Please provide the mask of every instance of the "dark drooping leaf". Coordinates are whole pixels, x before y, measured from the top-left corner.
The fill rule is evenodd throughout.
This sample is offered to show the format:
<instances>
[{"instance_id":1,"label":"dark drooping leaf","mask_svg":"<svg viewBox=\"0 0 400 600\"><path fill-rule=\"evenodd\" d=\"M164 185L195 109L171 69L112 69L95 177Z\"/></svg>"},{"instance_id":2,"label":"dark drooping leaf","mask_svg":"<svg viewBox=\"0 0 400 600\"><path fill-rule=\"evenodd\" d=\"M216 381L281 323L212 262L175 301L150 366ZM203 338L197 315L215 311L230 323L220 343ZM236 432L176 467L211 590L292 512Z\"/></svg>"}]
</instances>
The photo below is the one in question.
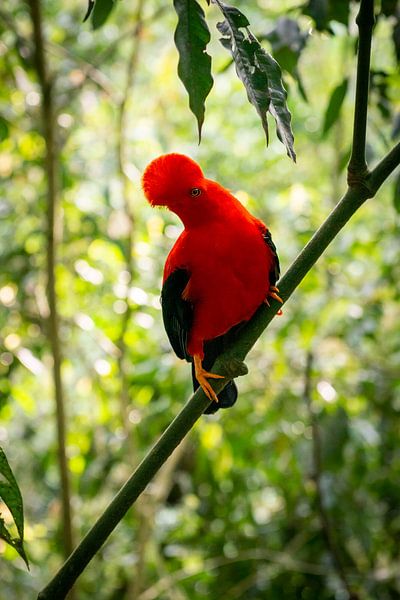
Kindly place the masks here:
<instances>
[{"instance_id":1,"label":"dark drooping leaf","mask_svg":"<svg viewBox=\"0 0 400 600\"><path fill-rule=\"evenodd\" d=\"M95 0L89 0L88 5L88 7L85 15L83 19L83 22L86 22L90 16L94 7L95 3Z\"/></svg>"},{"instance_id":2,"label":"dark drooping leaf","mask_svg":"<svg viewBox=\"0 0 400 600\"><path fill-rule=\"evenodd\" d=\"M21 556L29 568L28 560L23 546L24 530L23 503L21 494L17 483L8 462L5 454L0 446L0 498L8 508L14 520L18 533L19 537L14 538L7 528L3 518L0 513L0 538L12 546Z\"/></svg>"},{"instance_id":3,"label":"dark drooping leaf","mask_svg":"<svg viewBox=\"0 0 400 600\"><path fill-rule=\"evenodd\" d=\"M291 116L286 103L287 94L281 79L281 70L277 62L261 46L259 42L249 29L249 22L246 16L237 9L217 0L213 0L219 7L225 18L223 22L217 24L218 29L222 35L221 42L223 46L229 50L233 58L238 76L245 86L249 100L256 109L261 119L268 143L269 136L267 118L267 111L273 116L276 122L277 132L279 138L285 146L289 157L295 161L296 157L293 146L294 139L291 127Z\"/></svg>"},{"instance_id":4,"label":"dark drooping leaf","mask_svg":"<svg viewBox=\"0 0 400 600\"><path fill-rule=\"evenodd\" d=\"M206 47L210 40L210 33L205 18L203 10L196 0L174 0L174 6L178 16L178 22L175 34L175 41L179 54L178 74L189 95L189 106L197 120L198 125L199 143L201 139L201 131L204 120L205 108L205 101L213 85L213 79L211 73L211 58L206 52Z\"/></svg>"},{"instance_id":5,"label":"dark drooping leaf","mask_svg":"<svg viewBox=\"0 0 400 600\"><path fill-rule=\"evenodd\" d=\"M265 73L267 77L270 101L268 110L275 119L277 135L281 142L285 145L288 156L296 163L296 155L294 149L294 138L291 126L291 115L286 103L287 97L287 93L283 85L281 69L276 60L267 52L262 48L254 36L249 32L250 38L255 48L254 52L259 69Z\"/></svg>"},{"instance_id":6,"label":"dark drooping leaf","mask_svg":"<svg viewBox=\"0 0 400 600\"><path fill-rule=\"evenodd\" d=\"M254 47L250 41L245 36L239 28L246 28L250 25L247 17L237 9L215 0L225 18L225 21L218 23L217 28L222 35L221 42L223 46L231 52L235 65L237 74L246 88L249 101L255 108L260 117L268 144L269 137L267 117L267 111L269 107L270 99L268 91L268 83L266 75L255 65Z\"/></svg>"},{"instance_id":7,"label":"dark drooping leaf","mask_svg":"<svg viewBox=\"0 0 400 600\"><path fill-rule=\"evenodd\" d=\"M348 86L348 81L346 77L339 85L335 87L330 97L328 105L325 114L324 123L322 133L322 137L327 136L326 135L338 118L341 110L342 105L346 95Z\"/></svg>"},{"instance_id":8,"label":"dark drooping leaf","mask_svg":"<svg viewBox=\"0 0 400 600\"><path fill-rule=\"evenodd\" d=\"M92 23L93 29L97 29L101 27L105 23L109 16L114 6L114 0L96 0L92 12Z\"/></svg>"}]
</instances>

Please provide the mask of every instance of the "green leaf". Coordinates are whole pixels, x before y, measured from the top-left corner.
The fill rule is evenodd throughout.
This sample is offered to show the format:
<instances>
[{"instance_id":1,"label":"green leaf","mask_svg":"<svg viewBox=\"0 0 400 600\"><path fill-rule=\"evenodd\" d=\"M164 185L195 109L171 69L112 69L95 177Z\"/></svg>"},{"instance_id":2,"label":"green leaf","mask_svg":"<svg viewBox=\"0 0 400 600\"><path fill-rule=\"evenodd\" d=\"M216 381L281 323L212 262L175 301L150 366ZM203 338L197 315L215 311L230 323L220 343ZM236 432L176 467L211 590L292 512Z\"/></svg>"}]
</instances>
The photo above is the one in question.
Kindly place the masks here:
<instances>
[{"instance_id":1,"label":"green leaf","mask_svg":"<svg viewBox=\"0 0 400 600\"><path fill-rule=\"evenodd\" d=\"M339 116L342 105L346 95L348 86L348 81L346 77L333 91L330 98L325 114L324 123L322 132L322 136L325 137L332 126L335 123Z\"/></svg>"},{"instance_id":2,"label":"green leaf","mask_svg":"<svg viewBox=\"0 0 400 600\"><path fill-rule=\"evenodd\" d=\"M255 108L260 117L268 145L269 137L267 116L270 100L267 76L256 64L254 53L254 46L244 35L238 28L246 28L250 25L247 17L237 9L223 3L219 0L215 0L225 18L225 21L218 23L217 27L219 31L223 36L220 40L223 46L231 52L235 65L237 74L246 88L247 94L249 101Z\"/></svg>"},{"instance_id":3,"label":"green leaf","mask_svg":"<svg viewBox=\"0 0 400 600\"><path fill-rule=\"evenodd\" d=\"M261 47L257 39L249 32L250 38L255 47L254 51L259 69L265 73L267 78L270 101L268 109L275 119L277 135L281 142L285 145L288 156L296 163L296 154L294 150L294 137L291 125L291 114L287 106L287 93L283 85L281 68L275 59Z\"/></svg>"},{"instance_id":4,"label":"green leaf","mask_svg":"<svg viewBox=\"0 0 400 600\"><path fill-rule=\"evenodd\" d=\"M92 23L93 29L97 29L101 27L105 23L109 16L115 4L114 0L96 0L95 3L92 14Z\"/></svg>"},{"instance_id":5,"label":"green leaf","mask_svg":"<svg viewBox=\"0 0 400 600\"><path fill-rule=\"evenodd\" d=\"M206 52L206 47L210 40L210 34L203 10L196 0L174 0L174 6L178 16L178 22L174 38L179 54L178 74L189 95L189 106L197 120L198 126L199 144L201 140L201 131L204 120L205 108L205 101L213 85L213 79L211 73L211 58Z\"/></svg>"},{"instance_id":6,"label":"green leaf","mask_svg":"<svg viewBox=\"0 0 400 600\"><path fill-rule=\"evenodd\" d=\"M16 549L25 562L29 569L28 560L23 547L24 528L23 505L22 497L17 483L8 462L5 454L0 446L0 497L9 510L14 520L20 538L13 538L7 528L3 519L0 513L0 538L1 538Z\"/></svg>"}]
</instances>

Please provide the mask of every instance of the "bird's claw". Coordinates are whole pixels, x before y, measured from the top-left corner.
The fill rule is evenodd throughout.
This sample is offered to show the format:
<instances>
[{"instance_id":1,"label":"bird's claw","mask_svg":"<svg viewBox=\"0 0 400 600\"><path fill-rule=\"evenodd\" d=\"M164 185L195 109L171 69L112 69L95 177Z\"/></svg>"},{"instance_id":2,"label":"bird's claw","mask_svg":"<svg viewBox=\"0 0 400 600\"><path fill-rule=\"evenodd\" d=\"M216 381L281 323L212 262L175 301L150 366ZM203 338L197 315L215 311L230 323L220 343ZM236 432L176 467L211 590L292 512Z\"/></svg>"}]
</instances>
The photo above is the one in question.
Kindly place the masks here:
<instances>
[{"instance_id":1,"label":"bird's claw","mask_svg":"<svg viewBox=\"0 0 400 600\"><path fill-rule=\"evenodd\" d=\"M201 360L198 356L194 356L195 376L200 386L205 394L209 399L218 403L218 398L216 393L213 389L208 379L224 379L224 376L214 373L207 372L201 365Z\"/></svg>"},{"instance_id":2,"label":"bird's claw","mask_svg":"<svg viewBox=\"0 0 400 600\"><path fill-rule=\"evenodd\" d=\"M270 297L276 300L282 304L283 304L283 302L282 298L278 295L279 291L279 289L275 286L271 286L267 295L267 297L264 301L264 303L268 306L270 306L268 299Z\"/></svg>"}]
</instances>

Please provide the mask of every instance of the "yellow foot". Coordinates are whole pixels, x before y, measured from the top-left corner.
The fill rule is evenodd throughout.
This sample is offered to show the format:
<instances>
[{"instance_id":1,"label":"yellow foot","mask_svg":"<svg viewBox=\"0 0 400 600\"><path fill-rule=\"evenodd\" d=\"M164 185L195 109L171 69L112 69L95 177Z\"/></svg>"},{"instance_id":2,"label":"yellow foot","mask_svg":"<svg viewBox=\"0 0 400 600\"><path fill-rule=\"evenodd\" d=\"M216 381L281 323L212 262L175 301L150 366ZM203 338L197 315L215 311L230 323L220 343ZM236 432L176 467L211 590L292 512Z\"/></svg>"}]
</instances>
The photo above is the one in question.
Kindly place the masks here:
<instances>
[{"instance_id":1,"label":"yellow foot","mask_svg":"<svg viewBox=\"0 0 400 600\"><path fill-rule=\"evenodd\" d=\"M215 373L210 373L203 369L201 360L199 355L194 355L195 376L199 384L208 398L213 401L218 402L218 398L210 383L209 383L207 379L220 379L224 378L223 376Z\"/></svg>"}]
</instances>

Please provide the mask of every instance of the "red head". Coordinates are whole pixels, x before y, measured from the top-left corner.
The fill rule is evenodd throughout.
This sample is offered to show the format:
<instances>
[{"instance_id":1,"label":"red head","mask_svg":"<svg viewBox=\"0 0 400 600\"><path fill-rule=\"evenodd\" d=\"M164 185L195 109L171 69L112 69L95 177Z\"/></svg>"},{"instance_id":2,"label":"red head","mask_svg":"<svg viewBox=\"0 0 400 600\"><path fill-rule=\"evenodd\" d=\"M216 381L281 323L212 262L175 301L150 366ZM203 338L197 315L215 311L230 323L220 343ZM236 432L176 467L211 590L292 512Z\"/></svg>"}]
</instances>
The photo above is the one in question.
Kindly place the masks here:
<instances>
[{"instance_id":1,"label":"red head","mask_svg":"<svg viewBox=\"0 0 400 600\"><path fill-rule=\"evenodd\" d=\"M186 227L195 226L215 218L219 219L227 217L228 209L232 211L234 206L244 211L240 204L230 193L217 183L205 178L199 165L187 156L176 153L171 153L159 157L152 161L147 167L142 178L142 185L145 196L152 206L165 206L178 215Z\"/></svg>"},{"instance_id":2,"label":"red head","mask_svg":"<svg viewBox=\"0 0 400 600\"><path fill-rule=\"evenodd\" d=\"M187 156L176 153L171 153L159 157L154 160L147 166L142 179L142 184L145 195L149 202L153 206L167 206L172 210L185 199L189 199L201 194L193 190L201 190L201 186L204 185L204 177L199 165Z\"/></svg>"}]
</instances>

